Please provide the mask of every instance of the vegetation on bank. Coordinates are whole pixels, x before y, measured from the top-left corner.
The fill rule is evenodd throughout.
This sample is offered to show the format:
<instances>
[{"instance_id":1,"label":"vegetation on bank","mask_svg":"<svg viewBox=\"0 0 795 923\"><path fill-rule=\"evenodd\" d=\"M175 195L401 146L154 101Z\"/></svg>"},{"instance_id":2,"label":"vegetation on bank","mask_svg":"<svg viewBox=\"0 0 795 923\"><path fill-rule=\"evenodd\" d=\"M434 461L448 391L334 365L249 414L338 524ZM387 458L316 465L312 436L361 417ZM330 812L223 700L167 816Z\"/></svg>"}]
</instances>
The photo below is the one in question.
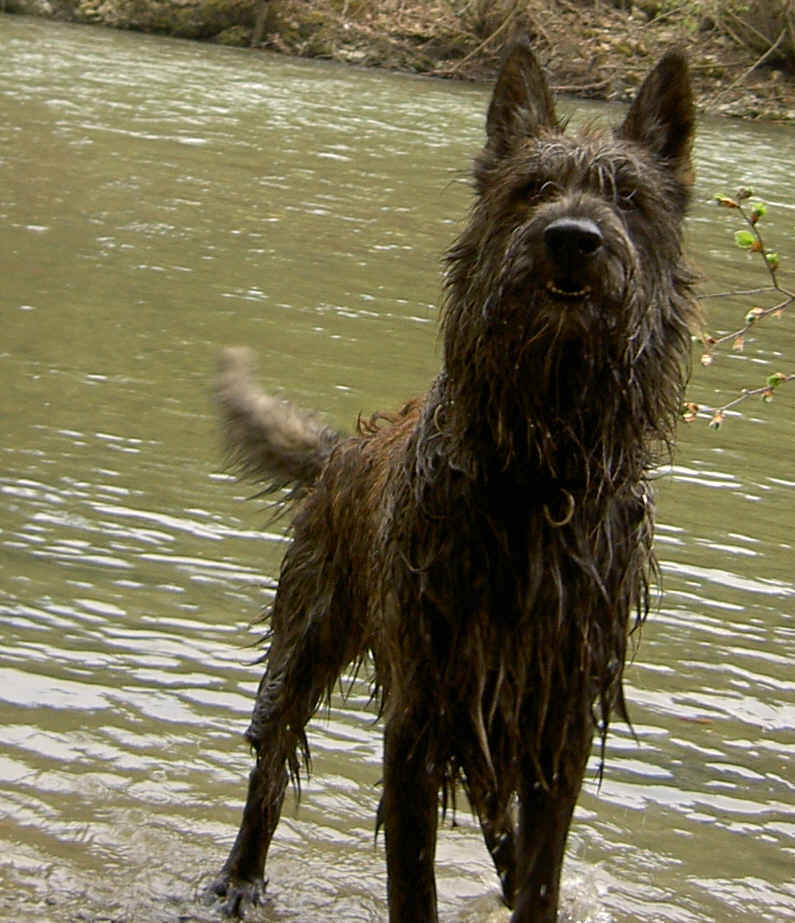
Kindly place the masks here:
<instances>
[{"instance_id":1,"label":"vegetation on bank","mask_svg":"<svg viewBox=\"0 0 795 923\"><path fill-rule=\"evenodd\" d=\"M0 0L0 9L245 46L267 47L286 53L447 77L490 79L506 39L517 30L529 34L556 90L584 97L617 100L629 99L654 59L673 44L687 48L700 109L718 114L795 121L795 12L792 0Z\"/></svg>"}]
</instances>

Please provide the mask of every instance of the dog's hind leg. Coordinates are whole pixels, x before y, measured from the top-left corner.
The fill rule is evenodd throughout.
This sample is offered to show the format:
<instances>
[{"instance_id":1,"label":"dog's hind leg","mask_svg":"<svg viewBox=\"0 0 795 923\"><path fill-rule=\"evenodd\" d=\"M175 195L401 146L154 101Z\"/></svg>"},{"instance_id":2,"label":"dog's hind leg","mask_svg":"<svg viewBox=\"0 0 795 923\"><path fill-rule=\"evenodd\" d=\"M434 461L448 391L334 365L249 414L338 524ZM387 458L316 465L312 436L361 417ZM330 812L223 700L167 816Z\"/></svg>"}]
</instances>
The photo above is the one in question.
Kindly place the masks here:
<instances>
[{"instance_id":1,"label":"dog's hind leg","mask_svg":"<svg viewBox=\"0 0 795 923\"><path fill-rule=\"evenodd\" d=\"M280 762L277 756L267 768L259 757L257 764L250 774L247 798L240 827L234 844L227 860L209 890L211 896L222 898L224 913L233 916L241 915L245 905L260 903L264 886L263 880L265 861L269 845L279 819L288 778L284 759Z\"/></svg>"},{"instance_id":2,"label":"dog's hind leg","mask_svg":"<svg viewBox=\"0 0 795 923\"><path fill-rule=\"evenodd\" d=\"M442 774L430 758L428 746L429 733L426 721L405 713L390 717L385 732L383 794L380 813L385 829L390 923L436 923L438 918L434 864L438 817L438 797Z\"/></svg>"},{"instance_id":3,"label":"dog's hind leg","mask_svg":"<svg viewBox=\"0 0 795 923\"><path fill-rule=\"evenodd\" d=\"M260 904L265 883L263 879L268 848L279 820L289 776L287 766L296 767L304 726L314 710L305 695L291 698L282 674L273 679L274 649L278 644L274 638L268 669L261 683L254 710L254 719L245 736L256 752L256 765L250 774L247 797L239 830L231 851L218 876L210 887L210 894L222 898L224 912L233 916L241 915L247 904Z\"/></svg>"},{"instance_id":4,"label":"dog's hind leg","mask_svg":"<svg viewBox=\"0 0 795 923\"><path fill-rule=\"evenodd\" d=\"M289 775L297 781L302 755L307 765L309 757L304 729L322 699L326 696L347 664L361 656L362 634L352 617L355 610L344 582L326 596L322 592L308 605L304 587L317 591L317 581L307 581L301 564L295 567L288 565L284 569L272 614L272 635L267 657L267 670L260 684L251 724L245 736L256 750L257 762L250 776L247 798L239 831L229 856L218 877L210 887L211 894L223 899L225 912L238 916L247 904L261 901L267 851L279 819Z\"/></svg>"}]
</instances>

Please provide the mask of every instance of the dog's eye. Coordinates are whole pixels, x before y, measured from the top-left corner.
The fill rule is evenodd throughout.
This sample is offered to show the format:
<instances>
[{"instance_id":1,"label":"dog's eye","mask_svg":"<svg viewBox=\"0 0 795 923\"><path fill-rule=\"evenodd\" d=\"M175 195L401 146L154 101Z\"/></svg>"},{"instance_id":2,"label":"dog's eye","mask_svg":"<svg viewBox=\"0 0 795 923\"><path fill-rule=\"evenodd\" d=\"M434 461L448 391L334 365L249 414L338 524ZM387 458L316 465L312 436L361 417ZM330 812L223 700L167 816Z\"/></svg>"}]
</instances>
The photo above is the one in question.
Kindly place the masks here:
<instances>
[{"instance_id":1,"label":"dog's eye","mask_svg":"<svg viewBox=\"0 0 795 923\"><path fill-rule=\"evenodd\" d=\"M546 196L551 197L557 190L556 185L550 181L540 183L536 180L527 182L516 190L515 194L517 201L524 202L529 202L536 201Z\"/></svg>"},{"instance_id":2,"label":"dog's eye","mask_svg":"<svg viewBox=\"0 0 795 923\"><path fill-rule=\"evenodd\" d=\"M529 182L522 185L515 190L515 197L517 201L522 202L534 200L539 195L539 188L537 182Z\"/></svg>"},{"instance_id":3,"label":"dog's eye","mask_svg":"<svg viewBox=\"0 0 795 923\"><path fill-rule=\"evenodd\" d=\"M633 189L628 192L617 191L616 200L616 205L623 211L628 212L638 210L640 202L637 189Z\"/></svg>"}]
</instances>

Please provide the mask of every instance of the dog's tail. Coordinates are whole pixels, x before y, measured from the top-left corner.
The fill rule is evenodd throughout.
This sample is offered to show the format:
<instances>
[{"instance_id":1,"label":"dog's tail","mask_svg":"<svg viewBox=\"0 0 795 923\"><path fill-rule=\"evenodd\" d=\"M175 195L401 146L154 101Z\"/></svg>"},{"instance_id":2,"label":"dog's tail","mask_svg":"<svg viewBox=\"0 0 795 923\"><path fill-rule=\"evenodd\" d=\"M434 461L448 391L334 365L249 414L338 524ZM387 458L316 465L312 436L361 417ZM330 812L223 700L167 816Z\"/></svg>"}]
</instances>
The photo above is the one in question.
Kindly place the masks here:
<instances>
[{"instance_id":1,"label":"dog's tail","mask_svg":"<svg viewBox=\"0 0 795 923\"><path fill-rule=\"evenodd\" d=\"M253 361L253 352L245 347L225 348L221 357L219 375L216 391L222 421L225 450L231 463L245 477L266 483L266 491L290 484L296 493L301 493L316 481L333 449L343 436L287 402L266 394L251 379L250 372Z\"/></svg>"}]
</instances>

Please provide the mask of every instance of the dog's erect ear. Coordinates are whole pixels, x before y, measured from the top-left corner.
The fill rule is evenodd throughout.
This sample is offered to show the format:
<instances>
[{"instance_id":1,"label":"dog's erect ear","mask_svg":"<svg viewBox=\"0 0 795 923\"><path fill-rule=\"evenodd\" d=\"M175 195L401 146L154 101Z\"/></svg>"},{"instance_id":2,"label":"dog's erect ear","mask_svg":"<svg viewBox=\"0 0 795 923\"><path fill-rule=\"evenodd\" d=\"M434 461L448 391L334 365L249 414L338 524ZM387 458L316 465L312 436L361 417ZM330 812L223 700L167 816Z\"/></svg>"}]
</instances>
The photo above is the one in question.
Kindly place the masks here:
<instances>
[{"instance_id":1,"label":"dog's erect ear","mask_svg":"<svg viewBox=\"0 0 795 923\"><path fill-rule=\"evenodd\" d=\"M669 165L683 182L692 182L692 169L690 159L695 123L695 113L687 61L682 52L674 51L665 55L645 79L623 123L616 133L618 137L640 143Z\"/></svg>"},{"instance_id":2,"label":"dog's erect ear","mask_svg":"<svg viewBox=\"0 0 795 923\"><path fill-rule=\"evenodd\" d=\"M487 146L498 158L509 154L521 140L535 134L542 127L556 127L557 123L552 96L545 77L526 39L513 45L501 68L488 111L486 127L488 141Z\"/></svg>"}]
</instances>

